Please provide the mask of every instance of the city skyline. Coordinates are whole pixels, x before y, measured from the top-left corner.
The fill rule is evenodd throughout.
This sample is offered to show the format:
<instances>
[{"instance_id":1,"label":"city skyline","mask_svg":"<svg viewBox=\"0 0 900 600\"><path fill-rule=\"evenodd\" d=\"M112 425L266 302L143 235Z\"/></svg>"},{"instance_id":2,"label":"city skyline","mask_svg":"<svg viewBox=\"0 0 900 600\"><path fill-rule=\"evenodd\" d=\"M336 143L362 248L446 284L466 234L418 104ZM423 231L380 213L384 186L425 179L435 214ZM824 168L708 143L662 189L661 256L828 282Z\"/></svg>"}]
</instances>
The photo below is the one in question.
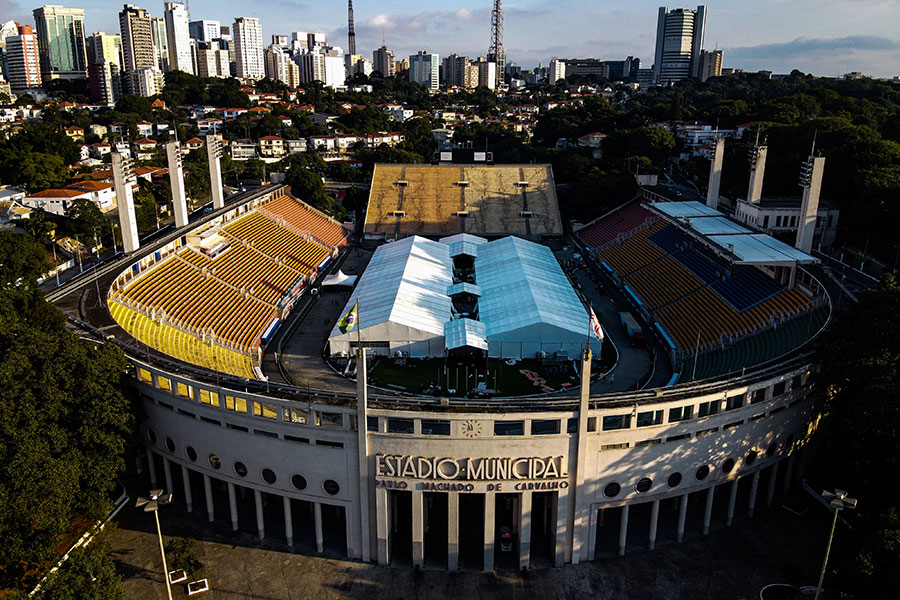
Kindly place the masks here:
<instances>
[{"instance_id":1,"label":"city skyline","mask_svg":"<svg viewBox=\"0 0 900 600\"><path fill-rule=\"evenodd\" d=\"M862 0L788 3L778 0L746 3L730 0L708 5L706 48L725 50L725 66L752 71L763 69L786 73L793 68L823 76L859 71L878 77L900 76L900 0ZM646 69L653 63L657 9L665 3L643 0L621 7L607 1L586 6L567 0L554 4L526 0L505 5L505 44L508 60L528 69L553 58L593 57L605 60L620 60L630 55L640 57ZM426 2L356 0L355 4L357 50L366 56L381 45L382 36L400 58L425 49L445 56L454 53L477 57L488 53L491 3L451 0L436 11ZM273 34L319 30L327 31L331 44L347 46L347 16L345 3L318 4L287 0L251 7L234 0L196 0L191 3L191 20L212 19L231 24L237 16L259 17L263 31L263 40L267 42ZM66 2L67 6L84 7L86 34L117 29L116 14L105 1ZM41 5L9 0L0 0L1 20L14 19L24 24L33 24L32 10ZM163 17L163 1L137 4L154 16ZM696 2L684 6L696 8Z\"/></svg>"}]
</instances>

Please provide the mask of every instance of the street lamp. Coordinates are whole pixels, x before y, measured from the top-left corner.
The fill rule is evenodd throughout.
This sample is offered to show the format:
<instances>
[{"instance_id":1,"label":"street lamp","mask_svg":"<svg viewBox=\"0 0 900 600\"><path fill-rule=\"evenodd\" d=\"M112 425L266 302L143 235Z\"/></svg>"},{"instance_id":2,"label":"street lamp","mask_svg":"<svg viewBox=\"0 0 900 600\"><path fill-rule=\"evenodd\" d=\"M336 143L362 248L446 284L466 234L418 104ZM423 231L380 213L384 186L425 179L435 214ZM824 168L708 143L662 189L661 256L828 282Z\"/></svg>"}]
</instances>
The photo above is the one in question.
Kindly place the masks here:
<instances>
[{"instance_id":1,"label":"street lamp","mask_svg":"<svg viewBox=\"0 0 900 600\"><path fill-rule=\"evenodd\" d=\"M136 508L144 507L144 512L153 512L155 519L159 541L163 567L163 574L167 590L168 600L172 600L172 596L165 556L163 542L158 515L158 506L171 503L172 497L172 493L163 493L163 490L158 489L149 491L149 498L141 497L136 500Z\"/></svg>"},{"instance_id":2,"label":"street lamp","mask_svg":"<svg viewBox=\"0 0 900 600\"><path fill-rule=\"evenodd\" d=\"M839 511L846 508L855 509L857 504L857 500L849 497L847 492L837 489L833 492L823 491L822 496L829 504L834 513L834 517L828 541L826 552L816 590L815 600L819 599L825 574L831 546L836 525L838 519Z\"/></svg>"}]
</instances>

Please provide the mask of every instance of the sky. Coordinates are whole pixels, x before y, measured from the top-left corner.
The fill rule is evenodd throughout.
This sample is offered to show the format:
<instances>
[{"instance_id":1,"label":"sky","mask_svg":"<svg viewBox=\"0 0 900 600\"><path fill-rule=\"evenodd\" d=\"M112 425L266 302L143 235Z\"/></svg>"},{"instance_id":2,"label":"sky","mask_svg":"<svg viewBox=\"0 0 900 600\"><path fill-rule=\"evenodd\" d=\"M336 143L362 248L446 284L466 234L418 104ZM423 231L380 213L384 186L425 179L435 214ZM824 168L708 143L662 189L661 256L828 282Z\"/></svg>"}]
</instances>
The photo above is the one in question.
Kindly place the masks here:
<instances>
[{"instance_id":1,"label":"sky","mask_svg":"<svg viewBox=\"0 0 900 600\"><path fill-rule=\"evenodd\" d=\"M826 77L856 71L879 77L900 77L900 0L719 0L707 3L706 49L724 49L724 66L752 71L764 69L784 74L794 69ZM640 57L645 68L652 65L659 1L633 0L626 2L606 0L504 1L505 25L503 38L508 60L529 69L554 57L589 57L618 61L630 55ZM357 50L368 57L384 40L399 58L424 49L445 56L454 52L475 58L488 52L492 1L450 0L427 2L420 0L358 0L354 2ZM334 0L188 0L192 20L215 19L230 27L235 16L259 16L264 29L264 42L268 44L273 34L321 30L328 32L329 43L347 48L346 2ZM75 3L55 1L68 6L83 6L86 11L86 30L117 33L120 4L105 0L86 0ZM17 0L0 0L0 21L11 19L32 24L31 9L38 5ZM130 0L156 16L162 16L164 1L145 2Z\"/></svg>"}]
</instances>

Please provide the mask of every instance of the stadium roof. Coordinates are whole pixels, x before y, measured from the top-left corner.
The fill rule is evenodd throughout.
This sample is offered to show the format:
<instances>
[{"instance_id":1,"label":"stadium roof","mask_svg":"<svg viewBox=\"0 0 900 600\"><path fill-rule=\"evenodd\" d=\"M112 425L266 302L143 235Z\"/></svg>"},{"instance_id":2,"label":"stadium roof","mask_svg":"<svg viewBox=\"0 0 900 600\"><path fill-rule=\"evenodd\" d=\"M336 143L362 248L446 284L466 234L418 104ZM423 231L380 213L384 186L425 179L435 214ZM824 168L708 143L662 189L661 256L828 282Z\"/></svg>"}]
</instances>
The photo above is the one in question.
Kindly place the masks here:
<instances>
[{"instance_id":1,"label":"stadium roof","mask_svg":"<svg viewBox=\"0 0 900 600\"><path fill-rule=\"evenodd\" d=\"M552 172L550 165L378 165L374 170L364 230L367 236L395 239L413 235L438 236L457 233L470 233L493 237L513 235L534 240L547 236L561 236L563 232Z\"/></svg>"},{"instance_id":2,"label":"stadium roof","mask_svg":"<svg viewBox=\"0 0 900 600\"><path fill-rule=\"evenodd\" d=\"M539 323L549 324L576 333L586 334L588 326L587 312L559 266L550 248L512 237L507 237L479 247L479 254L475 262L477 281L483 293L478 302L480 320L485 323L488 337L493 336Z\"/></svg>"}]
</instances>

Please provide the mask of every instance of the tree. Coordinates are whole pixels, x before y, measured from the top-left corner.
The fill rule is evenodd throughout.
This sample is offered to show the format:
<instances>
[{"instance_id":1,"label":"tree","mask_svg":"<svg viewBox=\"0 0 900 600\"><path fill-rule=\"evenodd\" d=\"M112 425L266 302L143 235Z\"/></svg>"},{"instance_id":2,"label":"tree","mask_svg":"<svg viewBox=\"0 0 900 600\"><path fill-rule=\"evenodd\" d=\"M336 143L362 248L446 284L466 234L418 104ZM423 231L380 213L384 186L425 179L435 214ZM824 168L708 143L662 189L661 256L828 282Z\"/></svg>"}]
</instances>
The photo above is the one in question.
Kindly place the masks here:
<instances>
[{"instance_id":1,"label":"tree","mask_svg":"<svg viewBox=\"0 0 900 600\"><path fill-rule=\"evenodd\" d=\"M0 231L0 390L0 505L0 588L23 588L29 575L43 570L58 557L56 548L76 517L97 519L109 509L108 493L124 464L125 440L132 428L131 403L123 392L126 361L121 349L111 344L85 343L66 329L64 316L43 298L35 279L42 270L43 251L32 238Z\"/></svg>"},{"instance_id":2,"label":"tree","mask_svg":"<svg viewBox=\"0 0 900 600\"><path fill-rule=\"evenodd\" d=\"M109 527L96 536L87 547L81 547L73 551L67 560L55 574L49 576L42 586L41 591L32 598L40 600L124 600L125 595L122 583L110 554L111 547L108 541Z\"/></svg>"},{"instance_id":3,"label":"tree","mask_svg":"<svg viewBox=\"0 0 900 600\"><path fill-rule=\"evenodd\" d=\"M180 537L176 537L171 539L165 547L165 551L167 558L167 564L170 570L184 570L190 578L199 574L203 570L204 566L201 561L197 558L195 550L195 540L188 538Z\"/></svg>"},{"instance_id":4,"label":"tree","mask_svg":"<svg viewBox=\"0 0 900 600\"><path fill-rule=\"evenodd\" d=\"M17 184L22 185L31 193L61 186L67 181L68 171L62 158L56 155L34 152L30 152L22 159L17 175Z\"/></svg>"},{"instance_id":5,"label":"tree","mask_svg":"<svg viewBox=\"0 0 900 600\"><path fill-rule=\"evenodd\" d=\"M98 235L107 227L107 221L100 210L95 203L88 199L84 198L76 198L71 203L66 211L66 217L70 219L70 228L74 234L86 234L90 236Z\"/></svg>"}]
</instances>

